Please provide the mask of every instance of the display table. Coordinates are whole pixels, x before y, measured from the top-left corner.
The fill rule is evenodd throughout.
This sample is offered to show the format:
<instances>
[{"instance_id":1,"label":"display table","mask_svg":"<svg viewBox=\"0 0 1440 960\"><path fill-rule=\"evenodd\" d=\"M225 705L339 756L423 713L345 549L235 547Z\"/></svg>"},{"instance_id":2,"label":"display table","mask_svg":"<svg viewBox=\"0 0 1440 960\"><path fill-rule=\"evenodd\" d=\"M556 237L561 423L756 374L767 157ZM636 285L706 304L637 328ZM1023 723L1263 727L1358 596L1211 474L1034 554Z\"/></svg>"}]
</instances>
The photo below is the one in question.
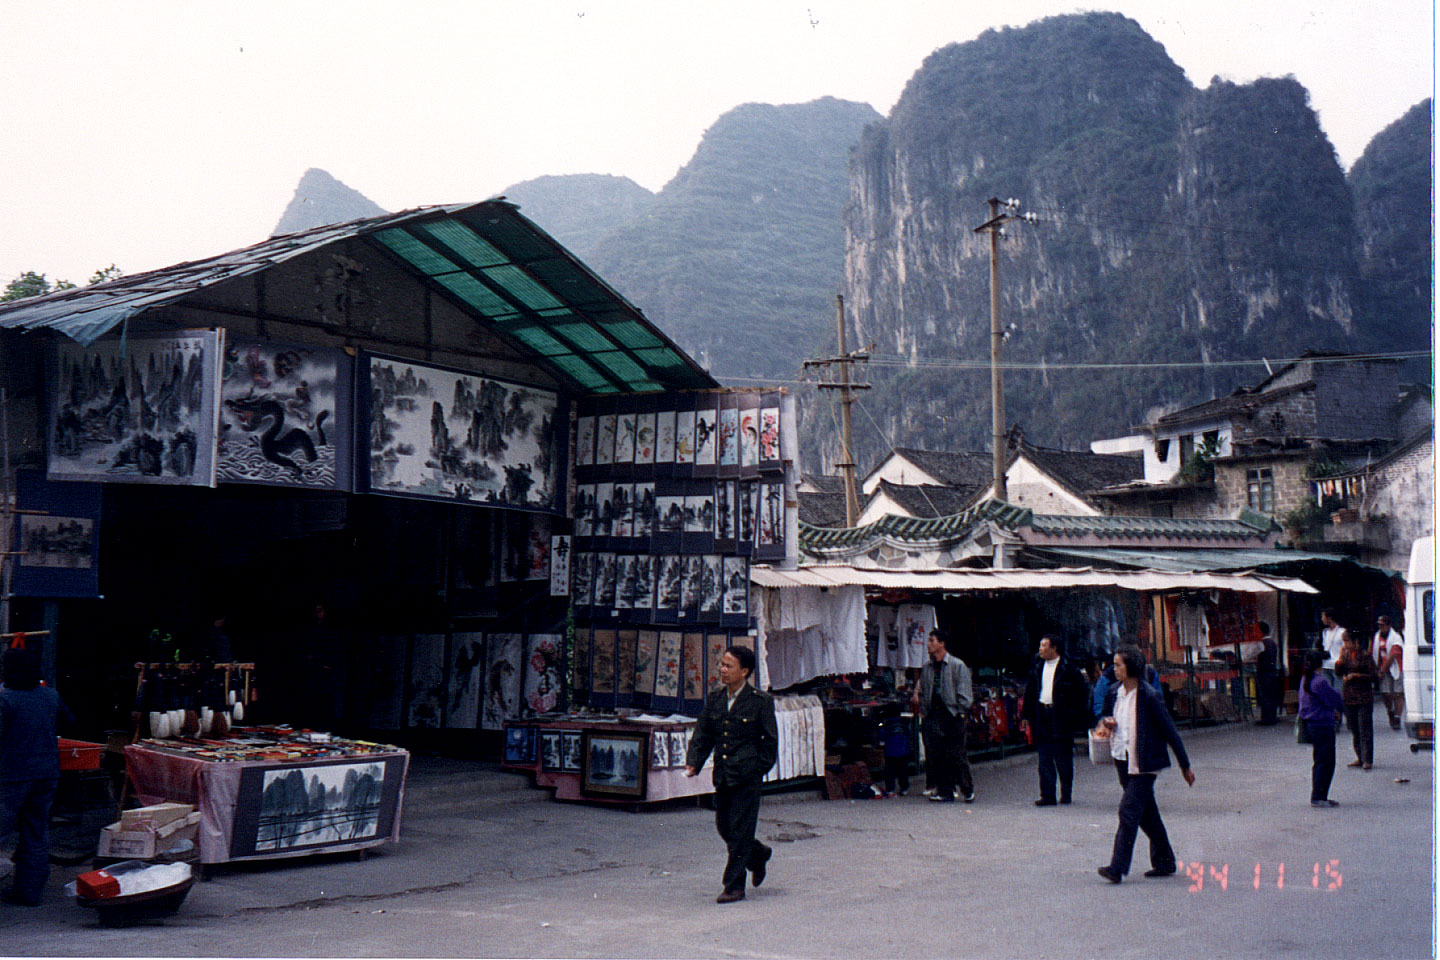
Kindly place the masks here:
<instances>
[{"instance_id":1,"label":"display table","mask_svg":"<svg viewBox=\"0 0 1440 960\"><path fill-rule=\"evenodd\" d=\"M710 762L694 777L684 776L684 760L694 722L688 719L663 722L578 719L513 721L506 724L504 766L533 774L537 786L553 789L555 798L605 804L649 803L713 793Z\"/></svg>"},{"instance_id":2,"label":"display table","mask_svg":"<svg viewBox=\"0 0 1440 960\"><path fill-rule=\"evenodd\" d=\"M202 864L360 850L399 840L404 784L409 758L408 751L387 745L337 740L321 746L276 739L267 744L249 737L229 747L210 741L147 740L124 748L128 775L138 798L146 805L167 801L192 803L201 814L197 843Z\"/></svg>"}]
</instances>

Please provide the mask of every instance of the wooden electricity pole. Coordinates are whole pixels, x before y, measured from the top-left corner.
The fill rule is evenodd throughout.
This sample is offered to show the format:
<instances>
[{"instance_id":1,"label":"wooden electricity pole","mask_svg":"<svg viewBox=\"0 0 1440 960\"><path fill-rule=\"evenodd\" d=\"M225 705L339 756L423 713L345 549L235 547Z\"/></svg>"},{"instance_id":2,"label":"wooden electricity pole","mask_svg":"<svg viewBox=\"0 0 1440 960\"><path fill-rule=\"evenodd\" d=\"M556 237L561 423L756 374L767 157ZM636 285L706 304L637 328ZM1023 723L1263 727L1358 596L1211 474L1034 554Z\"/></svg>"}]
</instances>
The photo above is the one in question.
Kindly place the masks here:
<instances>
[{"instance_id":1,"label":"wooden electricity pole","mask_svg":"<svg viewBox=\"0 0 1440 960\"><path fill-rule=\"evenodd\" d=\"M836 463L843 481L846 507L846 527L855 527L859 516L859 501L856 483L853 449L851 405L853 401L852 391L869 389L869 384L851 384L850 364L869 361L868 353L861 351L847 353L844 317L844 303L842 295L837 295L837 316L838 356L823 360L805 361L803 367L839 365L839 383L820 383L816 385L821 389L837 389L841 391L841 409L842 459Z\"/></svg>"}]
</instances>

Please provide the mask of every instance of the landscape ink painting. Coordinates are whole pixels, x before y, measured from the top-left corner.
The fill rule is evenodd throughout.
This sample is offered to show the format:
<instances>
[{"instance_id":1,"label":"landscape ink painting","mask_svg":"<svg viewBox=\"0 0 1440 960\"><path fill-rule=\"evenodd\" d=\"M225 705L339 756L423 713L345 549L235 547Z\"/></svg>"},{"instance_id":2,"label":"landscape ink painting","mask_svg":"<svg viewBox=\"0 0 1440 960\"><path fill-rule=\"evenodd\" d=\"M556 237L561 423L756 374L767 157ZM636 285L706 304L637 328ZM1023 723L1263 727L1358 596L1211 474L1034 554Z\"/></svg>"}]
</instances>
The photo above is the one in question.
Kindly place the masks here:
<instances>
[{"instance_id":1,"label":"landscape ink painting","mask_svg":"<svg viewBox=\"0 0 1440 960\"><path fill-rule=\"evenodd\" d=\"M288 848L364 840L377 836L383 791L385 767L383 763L338 764L265 771L255 852L283 850Z\"/></svg>"},{"instance_id":2,"label":"landscape ink painting","mask_svg":"<svg viewBox=\"0 0 1440 960\"><path fill-rule=\"evenodd\" d=\"M554 392L410 362L374 356L369 358L369 490L437 499L549 510L555 507L557 466L555 420L558 401Z\"/></svg>"},{"instance_id":3,"label":"landscape ink painting","mask_svg":"<svg viewBox=\"0 0 1440 960\"><path fill-rule=\"evenodd\" d=\"M214 331L189 331L168 337L104 340L86 347L66 341L56 348L56 387L51 404L48 479L213 486L220 349L224 334Z\"/></svg>"},{"instance_id":4,"label":"landscape ink painting","mask_svg":"<svg viewBox=\"0 0 1440 960\"><path fill-rule=\"evenodd\" d=\"M351 484L352 451L351 402L353 388L351 360L342 351L254 340L227 340L224 350L216 457L216 481L262 483L315 489L348 490Z\"/></svg>"}]
</instances>

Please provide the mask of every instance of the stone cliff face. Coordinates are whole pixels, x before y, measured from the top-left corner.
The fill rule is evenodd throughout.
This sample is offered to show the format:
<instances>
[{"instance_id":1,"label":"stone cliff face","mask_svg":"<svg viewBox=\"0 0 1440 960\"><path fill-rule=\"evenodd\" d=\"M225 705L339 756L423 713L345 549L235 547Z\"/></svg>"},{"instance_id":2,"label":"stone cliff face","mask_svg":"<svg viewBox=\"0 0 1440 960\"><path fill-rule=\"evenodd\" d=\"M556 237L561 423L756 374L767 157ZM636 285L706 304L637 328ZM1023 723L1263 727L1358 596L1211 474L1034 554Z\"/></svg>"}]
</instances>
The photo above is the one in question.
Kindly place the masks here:
<instances>
[{"instance_id":1,"label":"stone cliff face","mask_svg":"<svg viewBox=\"0 0 1440 960\"><path fill-rule=\"evenodd\" d=\"M866 130L854 157L846 216L845 289L859 343L875 343L874 388L862 401L871 417L857 413L856 450L862 469L891 445L983 450L989 446L989 241L972 229L988 218L988 197L1017 197L1041 222L1005 228L1001 271L1006 360L1034 366L1006 374L1007 423L1020 423L1035 442L1081 448L1090 440L1127 431L1157 402L1192 402L1256 378L1253 370L1224 367L1065 370L1066 363L1198 362L1294 356L1306 348L1371 346L1374 319L1356 312L1353 212L1343 172L1298 83L1288 78L1239 86L1216 79L1200 91L1137 24L1115 13L1054 17L941 49L925 60L887 120ZM812 403L810 419L827 464L837 447L830 415Z\"/></svg>"},{"instance_id":2,"label":"stone cliff face","mask_svg":"<svg viewBox=\"0 0 1440 960\"><path fill-rule=\"evenodd\" d=\"M311 167L303 175L292 198L272 232L272 237L330 224L385 214L386 210L321 169Z\"/></svg>"},{"instance_id":3,"label":"stone cliff face","mask_svg":"<svg viewBox=\"0 0 1440 960\"><path fill-rule=\"evenodd\" d=\"M501 192L508 200L519 205L521 212L583 260L587 260L599 244L622 224L626 224L646 216L656 196L629 178L596 174L575 174L555 176L544 176L514 184Z\"/></svg>"}]
</instances>

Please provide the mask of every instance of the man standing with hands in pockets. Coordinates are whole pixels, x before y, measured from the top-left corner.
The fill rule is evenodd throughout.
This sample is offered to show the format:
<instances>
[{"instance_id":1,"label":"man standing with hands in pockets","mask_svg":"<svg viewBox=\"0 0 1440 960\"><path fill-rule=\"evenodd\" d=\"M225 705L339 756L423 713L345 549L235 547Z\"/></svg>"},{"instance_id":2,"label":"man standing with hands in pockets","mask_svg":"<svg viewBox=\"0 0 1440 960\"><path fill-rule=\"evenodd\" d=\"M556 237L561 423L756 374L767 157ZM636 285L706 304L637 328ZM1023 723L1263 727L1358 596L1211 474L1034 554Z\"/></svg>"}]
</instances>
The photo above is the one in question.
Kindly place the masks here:
<instances>
[{"instance_id":1,"label":"man standing with hands in pockets","mask_svg":"<svg viewBox=\"0 0 1440 960\"><path fill-rule=\"evenodd\" d=\"M778 738L773 699L747 683L755 667L755 653L747 648L731 646L719 660L720 687L709 693L686 758L685 776L696 776L713 750L715 755L713 774L717 831L727 846L728 856L723 878L723 888L716 903L730 903L744 900L747 868L756 888L763 882L772 850L755 838L762 780L777 760Z\"/></svg>"}]
</instances>

